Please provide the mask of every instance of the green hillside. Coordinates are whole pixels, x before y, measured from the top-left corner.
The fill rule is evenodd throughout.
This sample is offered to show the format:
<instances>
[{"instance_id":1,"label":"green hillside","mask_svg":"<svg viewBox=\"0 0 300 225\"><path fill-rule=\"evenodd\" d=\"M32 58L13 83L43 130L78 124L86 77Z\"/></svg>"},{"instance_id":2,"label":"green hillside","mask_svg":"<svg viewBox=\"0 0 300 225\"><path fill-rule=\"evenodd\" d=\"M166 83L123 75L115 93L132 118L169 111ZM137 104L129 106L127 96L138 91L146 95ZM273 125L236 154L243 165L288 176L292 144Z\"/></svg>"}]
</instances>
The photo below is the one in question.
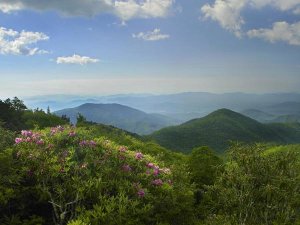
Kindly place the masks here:
<instances>
[{"instance_id":1,"label":"green hillside","mask_svg":"<svg viewBox=\"0 0 300 225\"><path fill-rule=\"evenodd\" d=\"M135 133L140 134L149 134L164 127L169 126L174 124L174 120L165 116L156 114L148 114L139 110L122 105L118 104L97 104L87 103L75 108L65 109L55 112L55 114L61 116L66 115L70 118L72 123L76 123L76 118L79 113L86 117L88 121L110 125Z\"/></svg>"},{"instance_id":2,"label":"green hillside","mask_svg":"<svg viewBox=\"0 0 300 225\"><path fill-rule=\"evenodd\" d=\"M200 146L208 146L214 149L220 153L224 151L229 145L229 141L236 141L249 143L254 142L271 142L283 144L286 143L295 143L300 142L299 126L295 125L271 124L268 125L262 124L252 119L227 109L221 109L212 113L205 117L199 119L195 119L181 125L165 128L153 133L150 137L157 141L161 145L168 148L185 152L189 152L194 148Z\"/></svg>"}]
</instances>

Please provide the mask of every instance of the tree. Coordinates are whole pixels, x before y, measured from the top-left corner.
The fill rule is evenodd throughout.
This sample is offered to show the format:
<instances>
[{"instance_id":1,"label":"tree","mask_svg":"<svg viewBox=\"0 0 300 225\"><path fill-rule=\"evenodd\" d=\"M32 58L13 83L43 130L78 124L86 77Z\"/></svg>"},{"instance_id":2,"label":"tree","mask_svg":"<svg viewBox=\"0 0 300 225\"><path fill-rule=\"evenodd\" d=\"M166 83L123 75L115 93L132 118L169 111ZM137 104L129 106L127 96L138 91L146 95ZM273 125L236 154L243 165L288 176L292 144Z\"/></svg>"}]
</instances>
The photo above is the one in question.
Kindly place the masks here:
<instances>
[{"instance_id":1,"label":"tree","mask_svg":"<svg viewBox=\"0 0 300 225\"><path fill-rule=\"evenodd\" d=\"M208 147L204 146L206 147L201 147L193 149L191 154L190 154L188 162L189 168L191 175L191 179L198 189L203 189L205 185L212 185L215 181L218 169L222 164L222 160L215 154L213 150Z\"/></svg>"},{"instance_id":2,"label":"tree","mask_svg":"<svg viewBox=\"0 0 300 225\"><path fill-rule=\"evenodd\" d=\"M4 122L4 123L3 127L8 129L14 131L20 130L24 128L24 124L23 115L25 111L27 108L22 101L16 97L12 100L8 98L4 101L0 101L0 120Z\"/></svg>"},{"instance_id":3,"label":"tree","mask_svg":"<svg viewBox=\"0 0 300 225\"><path fill-rule=\"evenodd\" d=\"M88 121L86 119L82 114L78 113L77 118L77 124L84 123Z\"/></svg>"}]
</instances>

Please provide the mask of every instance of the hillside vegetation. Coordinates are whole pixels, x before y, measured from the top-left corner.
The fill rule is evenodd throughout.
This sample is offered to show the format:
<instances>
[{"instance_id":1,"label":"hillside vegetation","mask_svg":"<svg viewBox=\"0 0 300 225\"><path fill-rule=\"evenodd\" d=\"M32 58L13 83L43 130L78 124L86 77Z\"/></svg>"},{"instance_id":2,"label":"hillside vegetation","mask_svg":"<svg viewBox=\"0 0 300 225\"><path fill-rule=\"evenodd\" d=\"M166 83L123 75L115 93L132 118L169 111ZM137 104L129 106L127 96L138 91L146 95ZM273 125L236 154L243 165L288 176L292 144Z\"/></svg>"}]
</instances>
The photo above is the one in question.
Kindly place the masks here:
<instances>
[{"instance_id":1,"label":"hillside vegetation","mask_svg":"<svg viewBox=\"0 0 300 225\"><path fill-rule=\"evenodd\" d=\"M3 120L0 133L0 225L7 225L138 225L252 225L256 224L267 225L295 225L300 223L300 156L299 145L280 146L259 144L232 144L222 159L210 147L198 147L193 149L191 154L176 153L132 133L110 126L88 122L80 114L77 119L77 127L69 124L41 128L46 122L55 124L60 117L37 110L43 116L34 119L35 129L15 130L16 126L27 126L29 120L25 116L27 109L13 108L8 121ZM24 120L16 122L14 116L21 116ZM226 110L222 114L235 114ZM68 121L63 118L62 123ZM6 104L11 105L9 100ZM4 126L10 124L9 128Z\"/></svg>"},{"instance_id":2,"label":"hillside vegetation","mask_svg":"<svg viewBox=\"0 0 300 225\"><path fill-rule=\"evenodd\" d=\"M248 143L261 142L267 142L283 144L290 143L300 143L300 124L294 124L287 125L283 124L269 124L271 125L262 124L252 119L227 109L222 109L214 112L205 117L199 119L195 119L178 126L175 126L162 129L151 134L150 137L156 141L161 145L167 148L185 152L190 152L193 148L201 146L208 146L216 150L221 153L229 146L230 141L236 141Z\"/></svg>"}]
</instances>

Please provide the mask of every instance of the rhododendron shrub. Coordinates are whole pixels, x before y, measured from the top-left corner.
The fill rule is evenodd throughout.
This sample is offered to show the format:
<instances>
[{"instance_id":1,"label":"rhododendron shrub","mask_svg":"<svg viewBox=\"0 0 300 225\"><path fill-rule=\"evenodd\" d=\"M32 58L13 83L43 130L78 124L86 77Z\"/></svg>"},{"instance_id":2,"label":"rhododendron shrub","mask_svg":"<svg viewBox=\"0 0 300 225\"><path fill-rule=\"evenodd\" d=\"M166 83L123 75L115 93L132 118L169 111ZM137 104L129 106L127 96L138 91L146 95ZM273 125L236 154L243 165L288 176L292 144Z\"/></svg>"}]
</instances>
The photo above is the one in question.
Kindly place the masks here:
<instances>
[{"instance_id":1,"label":"rhododendron shrub","mask_svg":"<svg viewBox=\"0 0 300 225\"><path fill-rule=\"evenodd\" d=\"M14 154L15 159L20 165L22 177L34 184L37 191L36 195L50 206L54 224L66 225L69 221L79 219L88 224L188 224L192 223L192 215L193 193L188 187L188 182L183 183L185 178L182 169L165 167L163 162L158 160L154 157L139 151L132 151L126 147L118 145L104 137L96 137L89 131L83 128L67 127L59 126L40 131L22 131L20 136L15 139Z\"/></svg>"}]
</instances>

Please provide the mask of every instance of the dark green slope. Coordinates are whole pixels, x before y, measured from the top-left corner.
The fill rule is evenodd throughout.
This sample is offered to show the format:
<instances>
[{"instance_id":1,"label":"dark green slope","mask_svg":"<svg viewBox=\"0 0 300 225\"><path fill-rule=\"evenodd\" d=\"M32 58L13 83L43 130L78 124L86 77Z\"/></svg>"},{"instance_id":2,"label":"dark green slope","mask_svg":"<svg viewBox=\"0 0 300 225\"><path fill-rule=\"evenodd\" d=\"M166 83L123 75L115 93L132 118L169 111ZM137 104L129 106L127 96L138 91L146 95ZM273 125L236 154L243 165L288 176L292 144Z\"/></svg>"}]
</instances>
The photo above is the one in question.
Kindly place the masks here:
<instances>
[{"instance_id":1,"label":"dark green slope","mask_svg":"<svg viewBox=\"0 0 300 225\"><path fill-rule=\"evenodd\" d=\"M205 117L199 119L195 119L181 125L162 129L151 134L150 137L157 141L161 145L168 148L185 152L188 152L195 147L202 146L208 146L219 152L223 152L227 148L230 141L249 142L258 142L293 143L298 142L298 134L294 134L297 128L293 127L293 128L283 125L265 125L245 116L227 109L221 109L212 113Z\"/></svg>"},{"instance_id":2,"label":"dark green slope","mask_svg":"<svg viewBox=\"0 0 300 225\"><path fill-rule=\"evenodd\" d=\"M134 133L143 134L149 134L164 127L174 124L174 121L171 119L162 115L154 114L148 114L139 110L134 109L123 105L115 104L97 104L87 103L75 108L66 109L54 112L58 115L66 115L70 118L72 123L75 123L78 113L82 114L88 121L110 125L129 131Z\"/></svg>"}]
</instances>

